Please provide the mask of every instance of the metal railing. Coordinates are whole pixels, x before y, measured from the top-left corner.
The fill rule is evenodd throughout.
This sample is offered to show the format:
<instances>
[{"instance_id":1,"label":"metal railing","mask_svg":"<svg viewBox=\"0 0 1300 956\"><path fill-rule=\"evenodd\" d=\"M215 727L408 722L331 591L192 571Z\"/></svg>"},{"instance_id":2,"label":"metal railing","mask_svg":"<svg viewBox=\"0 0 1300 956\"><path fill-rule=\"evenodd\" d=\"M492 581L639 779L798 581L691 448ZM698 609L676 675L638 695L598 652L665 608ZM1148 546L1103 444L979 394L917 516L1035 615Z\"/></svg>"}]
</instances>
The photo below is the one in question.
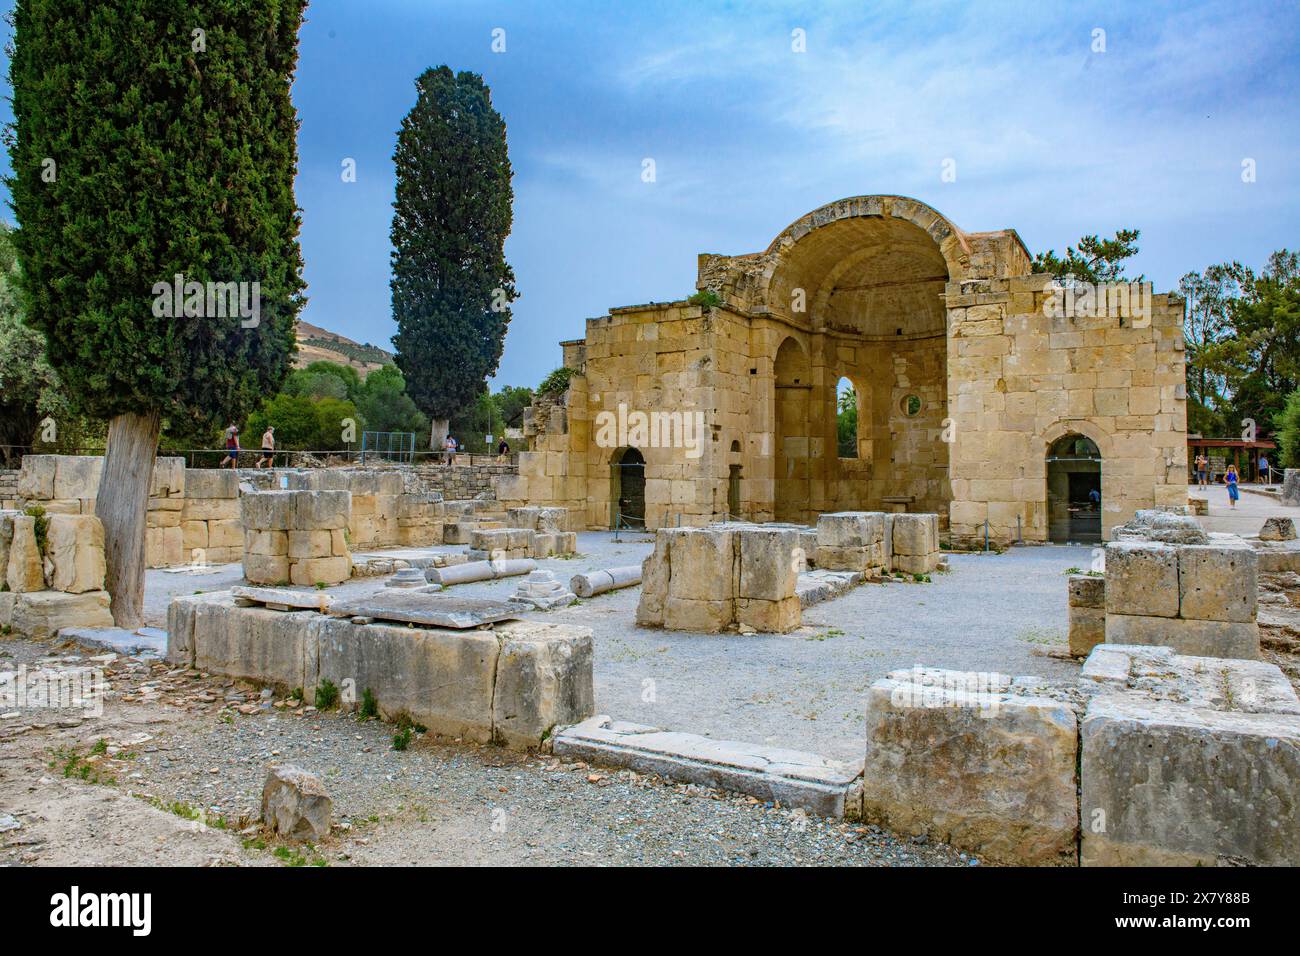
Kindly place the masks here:
<instances>
[{"instance_id":1,"label":"metal railing","mask_svg":"<svg viewBox=\"0 0 1300 956\"><path fill-rule=\"evenodd\" d=\"M383 463L375 449L356 448L321 450L281 449L270 454L272 468L316 467L323 465L368 464ZM105 449L101 446L44 449L33 446L0 445L0 463L7 463L5 467L18 468L25 454L51 454L77 456L103 456ZM156 457L185 457L187 468L216 468L229 453L225 448L170 449L159 448ZM517 464L519 452L512 452L504 456L455 452L455 467L474 467L493 464ZM404 452L403 464L447 466L449 454L446 450ZM241 448L238 452L238 468L252 468L263 456L260 448Z\"/></svg>"}]
</instances>

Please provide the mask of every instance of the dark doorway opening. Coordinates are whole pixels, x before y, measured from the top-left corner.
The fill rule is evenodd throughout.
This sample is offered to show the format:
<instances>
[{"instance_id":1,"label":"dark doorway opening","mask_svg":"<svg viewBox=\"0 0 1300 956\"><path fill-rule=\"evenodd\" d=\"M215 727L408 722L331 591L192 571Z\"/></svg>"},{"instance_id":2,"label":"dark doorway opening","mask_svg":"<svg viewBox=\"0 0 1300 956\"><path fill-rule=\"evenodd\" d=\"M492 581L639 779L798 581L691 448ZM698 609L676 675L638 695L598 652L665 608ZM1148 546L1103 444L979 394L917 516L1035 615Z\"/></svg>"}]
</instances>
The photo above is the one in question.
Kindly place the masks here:
<instances>
[{"instance_id":1,"label":"dark doorway opening","mask_svg":"<svg viewBox=\"0 0 1300 956\"><path fill-rule=\"evenodd\" d=\"M1096 444L1084 436L1074 434L1065 436L1053 443L1047 454L1047 469L1049 540L1055 543L1099 543L1102 539L1102 488L1101 457Z\"/></svg>"},{"instance_id":2,"label":"dark doorway opening","mask_svg":"<svg viewBox=\"0 0 1300 956\"><path fill-rule=\"evenodd\" d=\"M645 459L637 448L627 448L616 453L611 464L611 500L612 506L611 527L645 527Z\"/></svg>"}]
</instances>

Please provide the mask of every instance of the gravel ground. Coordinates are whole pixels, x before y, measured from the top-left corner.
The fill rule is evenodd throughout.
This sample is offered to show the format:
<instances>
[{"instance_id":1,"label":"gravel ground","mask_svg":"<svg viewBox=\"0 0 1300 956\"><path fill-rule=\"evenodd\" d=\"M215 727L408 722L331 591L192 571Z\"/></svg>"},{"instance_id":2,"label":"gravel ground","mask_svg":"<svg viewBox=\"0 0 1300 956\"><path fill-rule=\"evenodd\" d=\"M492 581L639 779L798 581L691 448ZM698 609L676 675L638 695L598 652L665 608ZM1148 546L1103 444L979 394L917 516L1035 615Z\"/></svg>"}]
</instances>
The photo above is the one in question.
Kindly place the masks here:
<instances>
[{"instance_id":1,"label":"gravel ground","mask_svg":"<svg viewBox=\"0 0 1300 956\"><path fill-rule=\"evenodd\" d=\"M943 845L899 838L872 827L824 820L746 798L624 771L602 770L552 757L420 738L402 753L392 749L392 726L336 713L296 712L265 699L258 714L240 715L226 705L263 699L253 686L119 657L109 668L114 692L101 717L67 720L67 714L27 711L0 724L0 865L388 865L421 864L578 865L772 865L971 866L980 861ZM267 767L273 763L290 763L321 775L333 797L336 826L329 838L316 846L292 847L280 843L255 824ZM55 651L51 645L0 641L4 667L32 662ZM73 666L69 656L55 666Z\"/></svg>"},{"instance_id":2,"label":"gravel ground","mask_svg":"<svg viewBox=\"0 0 1300 956\"><path fill-rule=\"evenodd\" d=\"M931 583L868 584L804 612L804 626L790 635L700 635L636 627L634 619L639 587L605 594L562 610L523 615L591 627L595 644L594 675L597 711L621 719L724 739L769 743L849 760L861 758L865 692L870 683L891 670L919 665L1072 679L1079 665L1047 653L1066 644L1068 626L1064 570L1091 562L1088 547L1017 547L1003 554L952 554L950 574L934 575ZM539 561L564 582L578 572L641 562L652 548L651 537L627 534L617 543L609 532L580 533L578 558ZM239 565L228 565L201 576L148 571L146 607L151 623L165 624L165 607L172 595L224 589L240 582ZM454 586L456 596L506 599L516 590L520 578ZM331 594L354 597L382 589L383 578L365 578L330 589ZM455 552L466 548L449 546L435 550Z\"/></svg>"}]
</instances>

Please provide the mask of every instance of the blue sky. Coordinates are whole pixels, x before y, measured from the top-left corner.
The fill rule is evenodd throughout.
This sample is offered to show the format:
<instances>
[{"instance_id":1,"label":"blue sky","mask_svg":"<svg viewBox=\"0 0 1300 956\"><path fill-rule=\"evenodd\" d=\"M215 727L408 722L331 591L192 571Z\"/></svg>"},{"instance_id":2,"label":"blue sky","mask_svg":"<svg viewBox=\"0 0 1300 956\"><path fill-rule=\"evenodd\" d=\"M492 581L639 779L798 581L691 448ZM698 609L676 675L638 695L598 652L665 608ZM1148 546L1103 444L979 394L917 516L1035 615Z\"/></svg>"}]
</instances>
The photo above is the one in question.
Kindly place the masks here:
<instances>
[{"instance_id":1,"label":"blue sky","mask_svg":"<svg viewBox=\"0 0 1300 956\"><path fill-rule=\"evenodd\" d=\"M1167 290L1187 271L1229 258L1259 266L1272 249L1300 246L1300 6L1292 2L1213 4L900 3L548 2L471 3L446 0L315 0L308 9L294 98L301 115L299 188L309 300L303 319L385 347L392 332L388 290L393 146L401 118L414 102L414 76L440 63L482 73L507 124L515 190L514 231L506 247L520 292L496 384L534 385L561 360L557 341L583 335L583 319L619 305L681 298L693 291L697 253L759 251L792 220L821 204L851 195L894 192L923 199L968 231L1015 227L1031 251L1063 247L1085 233L1140 228L1142 250L1133 267ZM341 181L343 159L357 160L357 182ZM1242 183L1242 160L1255 160L1256 182ZM492 31L505 30L505 53L492 52ZM655 159L657 180L641 181L645 158ZM946 159L955 160L956 182L940 180ZM806 52L792 51L794 29L806 34ZM1104 30L1105 52L1093 52L1097 29Z\"/></svg>"}]
</instances>

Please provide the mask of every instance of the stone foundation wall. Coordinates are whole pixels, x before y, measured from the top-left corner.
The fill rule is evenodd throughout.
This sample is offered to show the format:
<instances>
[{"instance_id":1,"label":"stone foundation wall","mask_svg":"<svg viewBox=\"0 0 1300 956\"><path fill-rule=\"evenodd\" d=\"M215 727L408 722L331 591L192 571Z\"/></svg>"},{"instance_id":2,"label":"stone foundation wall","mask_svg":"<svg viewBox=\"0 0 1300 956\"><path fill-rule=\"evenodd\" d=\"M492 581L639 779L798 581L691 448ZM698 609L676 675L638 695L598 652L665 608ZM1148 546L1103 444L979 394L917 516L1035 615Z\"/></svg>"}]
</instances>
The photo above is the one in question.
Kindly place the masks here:
<instances>
[{"instance_id":1,"label":"stone foundation wall","mask_svg":"<svg viewBox=\"0 0 1300 956\"><path fill-rule=\"evenodd\" d=\"M539 748L556 727L578 722L594 714L591 631L585 628L521 621L501 622L486 630L454 630L375 624L360 625L312 611L289 612L236 606L230 591L175 599L168 611L168 661L204 671L307 690L328 679L344 692L344 706L355 706L368 688L375 697L382 715L390 720L404 713L437 735L522 749Z\"/></svg>"},{"instance_id":2,"label":"stone foundation wall","mask_svg":"<svg viewBox=\"0 0 1300 956\"><path fill-rule=\"evenodd\" d=\"M0 509L12 510L17 508L18 499L19 469L0 469Z\"/></svg>"},{"instance_id":3,"label":"stone foundation wall","mask_svg":"<svg viewBox=\"0 0 1300 956\"><path fill-rule=\"evenodd\" d=\"M493 496L496 486L503 478L507 479L519 474L516 462L507 462L449 466L435 463L418 465L412 470L421 491L440 494L444 500L459 500Z\"/></svg>"}]
</instances>

